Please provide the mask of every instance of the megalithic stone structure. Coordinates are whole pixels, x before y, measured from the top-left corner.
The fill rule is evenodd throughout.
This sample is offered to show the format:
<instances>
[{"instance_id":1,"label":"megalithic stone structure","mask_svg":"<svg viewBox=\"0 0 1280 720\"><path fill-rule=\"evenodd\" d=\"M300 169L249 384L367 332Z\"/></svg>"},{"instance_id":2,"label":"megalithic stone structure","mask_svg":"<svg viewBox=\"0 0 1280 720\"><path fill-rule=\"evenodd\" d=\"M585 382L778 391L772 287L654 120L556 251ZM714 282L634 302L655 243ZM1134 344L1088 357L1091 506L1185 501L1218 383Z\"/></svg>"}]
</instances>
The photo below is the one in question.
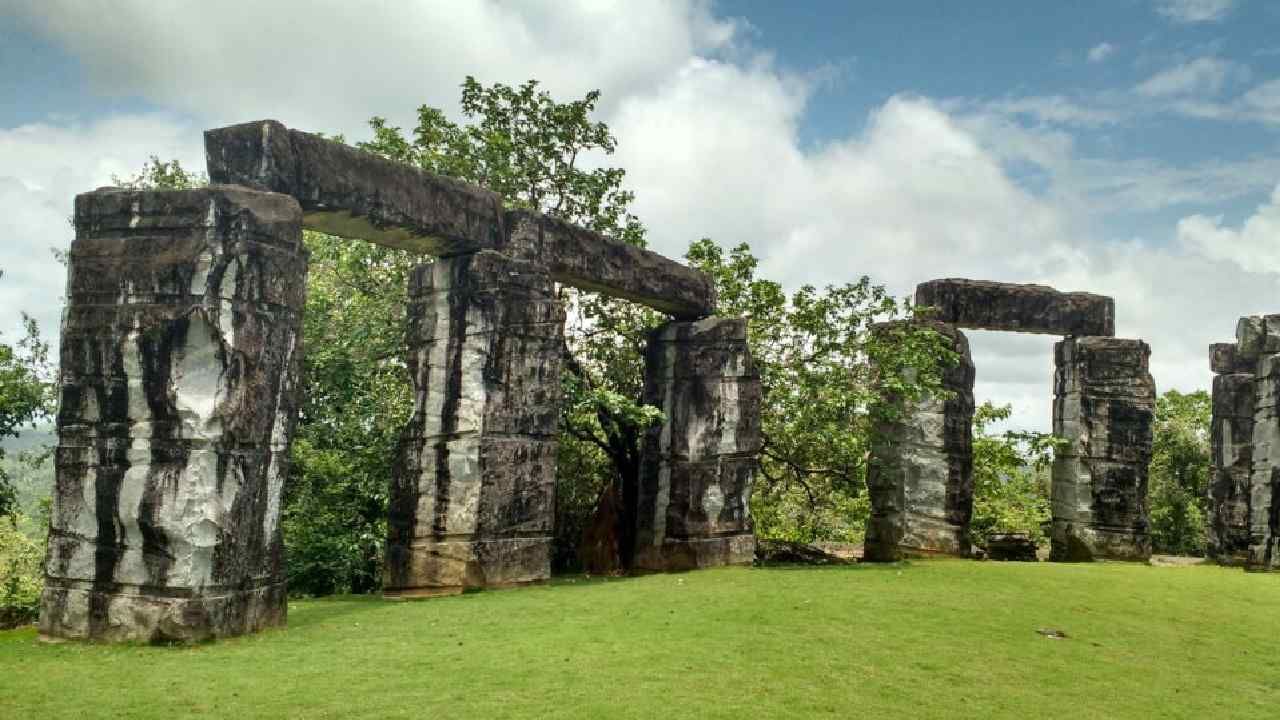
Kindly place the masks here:
<instances>
[{"instance_id":1,"label":"megalithic stone structure","mask_svg":"<svg viewBox=\"0 0 1280 720\"><path fill-rule=\"evenodd\" d=\"M1156 393L1148 368L1149 348L1143 341L1102 337L1075 337L1055 344L1055 391L1053 421L1054 434L1067 440L1067 446L1056 451L1052 471L1052 509L1051 560L1082 561L1100 558L1143 560L1151 555L1147 494L1147 475L1152 449L1152 427Z\"/></svg>"},{"instance_id":2,"label":"megalithic stone structure","mask_svg":"<svg viewBox=\"0 0 1280 720\"><path fill-rule=\"evenodd\" d=\"M1207 525L1209 556L1224 564L1241 563L1247 570L1270 571L1280 564L1280 406L1280 315L1242 317L1237 324L1235 344L1213 344L1210 354L1211 369L1216 373L1213 388L1213 452Z\"/></svg>"},{"instance_id":3,"label":"megalithic stone structure","mask_svg":"<svg viewBox=\"0 0 1280 720\"><path fill-rule=\"evenodd\" d=\"M646 353L645 402L662 410L666 420L648 432L643 445L638 493L634 548L623 548L624 555L631 551L634 567L645 570L677 570L718 565L751 563L756 545L748 506L761 443L760 426L761 382L747 346L747 325L744 319L709 318L693 322L672 321L651 333Z\"/></svg>"},{"instance_id":4,"label":"megalithic stone structure","mask_svg":"<svg viewBox=\"0 0 1280 720\"><path fill-rule=\"evenodd\" d=\"M280 503L297 405L307 255L301 245L301 209L292 197L234 187L216 186L198 190L134 191L107 188L75 198L76 237L69 252L67 299L61 333L60 405L57 420L56 481L40 617L40 633L50 637L161 642L197 640L238 634L285 623L286 594L281 555Z\"/></svg>"},{"instance_id":5,"label":"megalithic stone structure","mask_svg":"<svg viewBox=\"0 0 1280 720\"><path fill-rule=\"evenodd\" d=\"M424 596L456 593L470 587L500 587L541 581L550 577L550 547L554 516L554 485L564 313L544 268L490 250L440 259L414 269L409 290L409 366L415 393L414 412L402 438L392 484L384 591L389 596Z\"/></svg>"},{"instance_id":6,"label":"megalithic stone structure","mask_svg":"<svg viewBox=\"0 0 1280 720\"><path fill-rule=\"evenodd\" d=\"M1236 343L1221 343L1210 346L1210 367L1214 374L1212 386L1211 458L1206 525L1206 552L1208 557L1222 564L1247 565L1249 556L1250 520L1249 516L1256 389L1256 361L1239 355Z\"/></svg>"},{"instance_id":7,"label":"megalithic stone structure","mask_svg":"<svg viewBox=\"0 0 1280 720\"><path fill-rule=\"evenodd\" d=\"M954 327L939 323L916 323L927 326L942 334L960 358L958 364L943 371L942 387L954 395L950 398L928 397L905 408L896 397L883 398L899 413L895 420L876 426L868 462L867 483L871 504L864 547L864 559L871 562L892 562L911 554L941 554L966 555L970 552L969 526L973 500L972 422L975 406L973 391L976 373L965 334ZM908 327L904 322L879 324L873 331L883 334Z\"/></svg>"}]
</instances>

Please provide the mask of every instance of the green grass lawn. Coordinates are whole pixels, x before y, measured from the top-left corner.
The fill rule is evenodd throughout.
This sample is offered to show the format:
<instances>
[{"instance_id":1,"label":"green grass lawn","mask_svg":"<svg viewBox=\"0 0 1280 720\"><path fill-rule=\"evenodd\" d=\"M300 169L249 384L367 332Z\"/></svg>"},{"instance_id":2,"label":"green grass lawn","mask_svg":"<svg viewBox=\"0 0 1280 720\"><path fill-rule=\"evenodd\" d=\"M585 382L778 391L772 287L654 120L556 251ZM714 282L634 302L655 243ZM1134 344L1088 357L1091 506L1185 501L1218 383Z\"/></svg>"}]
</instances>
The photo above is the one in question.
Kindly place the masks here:
<instances>
[{"instance_id":1,"label":"green grass lawn","mask_svg":"<svg viewBox=\"0 0 1280 720\"><path fill-rule=\"evenodd\" d=\"M423 718L512 717L747 718L832 716L862 718L1280 718L1280 577L1209 567L987 563L939 560L878 567L727 569L604 581L562 579L548 586L409 602L360 597L292 602L287 629L190 648L38 643L33 629L0 632L0 718L189 717ZM1068 639L1048 639L1037 628L1061 629Z\"/></svg>"}]
</instances>

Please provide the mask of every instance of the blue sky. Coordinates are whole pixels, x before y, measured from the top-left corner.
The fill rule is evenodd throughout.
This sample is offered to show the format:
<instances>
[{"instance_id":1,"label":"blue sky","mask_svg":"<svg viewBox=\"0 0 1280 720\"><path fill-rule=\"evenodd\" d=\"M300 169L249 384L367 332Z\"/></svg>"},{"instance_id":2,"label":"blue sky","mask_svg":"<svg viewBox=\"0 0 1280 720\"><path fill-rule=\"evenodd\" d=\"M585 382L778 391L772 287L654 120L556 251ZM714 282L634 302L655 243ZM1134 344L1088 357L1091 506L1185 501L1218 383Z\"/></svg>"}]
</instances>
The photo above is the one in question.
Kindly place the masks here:
<instances>
[{"instance_id":1,"label":"blue sky","mask_svg":"<svg viewBox=\"0 0 1280 720\"><path fill-rule=\"evenodd\" d=\"M414 108L426 102L457 116L457 86L465 75L513 84L534 76L561 100L598 88L604 93L599 113L620 138L617 154L596 160L624 167L655 248L676 256L698 236L751 244L767 272L789 286L846 282L866 273L899 294L932 277L959 276L1046 284L1116 296L1119 334L1148 339L1158 387L1192 389L1209 384L1205 345L1230 338L1238 315L1274 311L1280 272L1280 3L1251 0L1114 0L1110 2L740 2L560 0L429 2L248 1L0 0L0 269L0 328L10 333L21 308L56 329L63 273L47 248L68 243L72 196L136 171L151 153L202 167L201 129L269 116L301 128L363 137L371 114L410 126ZM980 396L1015 405L1015 426L1047 428L1051 338L977 332L973 337Z\"/></svg>"}]
</instances>

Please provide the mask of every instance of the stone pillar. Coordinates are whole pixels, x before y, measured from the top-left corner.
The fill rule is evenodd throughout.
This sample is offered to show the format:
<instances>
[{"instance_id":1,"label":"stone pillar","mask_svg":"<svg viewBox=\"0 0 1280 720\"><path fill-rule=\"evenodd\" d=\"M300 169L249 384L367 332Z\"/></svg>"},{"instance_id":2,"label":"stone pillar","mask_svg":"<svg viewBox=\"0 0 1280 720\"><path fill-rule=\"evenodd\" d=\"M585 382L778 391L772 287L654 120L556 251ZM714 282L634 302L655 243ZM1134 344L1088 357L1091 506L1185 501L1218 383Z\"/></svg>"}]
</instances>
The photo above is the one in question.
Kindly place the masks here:
<instances>
[{"instance_id":1,"label":"stone pillar","mask_svg":"<svg viewBox=\"0 0 1280 720\"><path fill-rule=\"evenodd\" d=\"M966 336L953 326L930 322L928 326L945 336L960 357L958 364L943 371L942 386L953 394L953 398L926 397L909 407L899 407L899 400L888 396L882 400L897 411L897 419L879 424L873 435L866 480L871 506L864 548L864 560L874 562L892 562L912 553L940 553L966 556L970 550L969 527L973 505L972 432L975 371ZM885 323L874 328L879 334L903 327L904 323Z\"/></svg>"},{"instance_id":2,"label":"stone pillar","mask_svg":"<svg viewBox=\"0 0 1280 720\"><path fill-rule=\"evenodd\" d=\"M633 566L645 570L675 570L753 562L755 545L749 502L761 444L760 429L761 384L747 345L747 320L712 317L692 322L672 321L651 333L647 350L644 402L662 409L666 420L647 434L642 449Z\"/></svg>"},{"instance_id":3,"label":"stone pillar","mask_svg":"<svg viewBox=\"0 0 1280 720\"><path fill-rule=\"evenodd\" d=\"M1273 570L1280 561L1280 410L1277 406L1280 395L1280 315L1243 317L1238 321L1236 333L1237 364L1254 369L1254 402L1251 467L1247 492L1247 552L1245 558L1245 569L1262 571Z\"/></svg>"},{"instance_id":4,"label":"stone pillar","mask_svg":"<svg viewBox=\"0 0 1280 720\"><path fill-rule=\"evenodd\" d=\"M1246 564L1248 556L1250 530L1249 519L1249 501L1253 456L1256 362L1240 356L1235 343L1211 345L1210 350L1210 365L1214 375L1212 389L1211 460L1206 524L1207 556L1221 564Z\"/></svg>"},{"instance_id":5,"label":"stone pillar","mask_svg":"<svg viewBox=\"0 0 1280 720\"><path fill-rule=\"evenodd\" d=\"M458 593L470 587L500 587L546 580L550 574L550 551L554 514L554 486L564 311L543 268L491 251L448 257L414 269L409 288L408 364L415 391L414 413L403 434L391 486L387 556L384 586L387 596L426 596Z\"/></svg>"},{"instance_id":6,"label":"stone pillar","mask_svg":"<svg viewBox=\"0 0 1280 720\"><path fill-rule=\"evenodd\" d=\"M1055 345L1055 395L1053 415L1053 433L1069 442L1055 453L1052 475L1051 503L1052 507L1051 559L1059 561L1083 561L1101 558L1144 561L1151 555L1148 518L1147 475L1152 449L1152 425L1156 397L1154 383L1148 371L1149 348L1143 341L1089 336L1064 339Z\"/></svg>"},{"instance_id":7,"label":"stone pillar","mask_svg":"<svg viewBox=\"0 0 1280 720\"><path fill-rule=\"evenodd\" d=\"M57 419L56 481L39 630L46 636L117 641L174 642L234 635L285 623L286 607L279 515L297 406L306 269L298 204L292 197L228 186L179 191L129 191L107 188L75 198L76 237L69 252L67 302L61 330L60 404Z\"/></svg>"}]
</instances>

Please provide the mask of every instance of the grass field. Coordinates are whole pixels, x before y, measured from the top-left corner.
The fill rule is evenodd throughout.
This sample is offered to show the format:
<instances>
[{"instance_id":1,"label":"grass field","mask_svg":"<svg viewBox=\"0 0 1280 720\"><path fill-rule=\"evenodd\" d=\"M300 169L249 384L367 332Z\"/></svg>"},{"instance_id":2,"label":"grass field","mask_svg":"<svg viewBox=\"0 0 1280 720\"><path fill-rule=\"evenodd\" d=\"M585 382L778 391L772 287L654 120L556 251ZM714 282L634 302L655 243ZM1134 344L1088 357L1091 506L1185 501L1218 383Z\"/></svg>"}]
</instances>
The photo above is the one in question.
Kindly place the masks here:
<instances>
[{"instance_id":1,"label":"grass field","mask_svg":"<svg viewBox=\"0 0 1280 720\"><path fill-rule=\"evenodd\" d=\"M363 597L291 602L288 629L196 647L121 647L38 643L33 629L0 632L0 718L367 717L443 718L560 717L678 718L841 717L868 718L1280 718L1280 577L1202 566L1011 564L937 560L878 567L727 569L613 580L564 579L543 587L398 603ZM1065 631L1067 639L1050 639L1036 633L1041 627Z\"/></svg>"}]
</instances>

